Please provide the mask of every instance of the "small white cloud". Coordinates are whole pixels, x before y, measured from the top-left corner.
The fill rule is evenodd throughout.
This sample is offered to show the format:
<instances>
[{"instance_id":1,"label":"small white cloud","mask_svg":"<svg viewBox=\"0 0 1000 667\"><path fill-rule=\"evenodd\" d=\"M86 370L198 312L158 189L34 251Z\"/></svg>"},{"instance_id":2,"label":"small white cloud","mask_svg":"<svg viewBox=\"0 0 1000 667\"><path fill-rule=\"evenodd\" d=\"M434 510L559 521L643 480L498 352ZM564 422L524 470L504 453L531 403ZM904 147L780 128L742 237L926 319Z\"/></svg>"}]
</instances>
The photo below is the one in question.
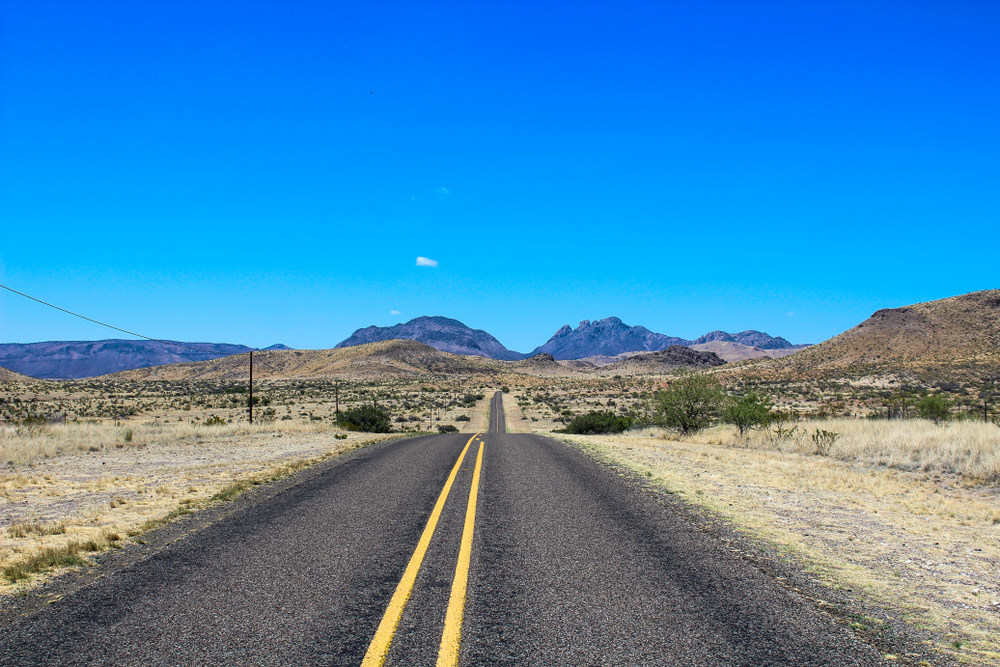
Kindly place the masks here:
<instances>
[{"instance_id":1,"label":"small white cloud","mask_svg":"<svg viewBox=\"0 0 1000 667\"><path fill-rule=\"evenodd\" d=\"M417 257L416 262L416 266L438 267L438 261L434 260L424 257Z\"/></svg>"},{"instance_id":2,"label":"small white cloud","mask_svg":"<svg viewBox=\"0 0 1000 667\"><path fill-rule=\"evenodd\" d=\"M396 310L390 310L390 315L399 315L401 314L400 311Z\"/></svg>"},{"instance_id":3,"label":"small white cloud","mask_svg":"<svg viewBox=\"0 0 1000 667\"><path fill-rule=\"evenodd\" d=\"M790 317L794 317L794 312L789 312L786 314Z\"/></svg>"},{"instance_id":4,"label":"small white cloud","mask_svg":"<svg viewBox=\"0 0 1000 667\"><path fill-rule=\"evenodd\" d=\"M435 192L440 195L446 195L450 194L450 190L444 187L440 187L442 188L438 188Z\"/></svg>"}]
</instances>

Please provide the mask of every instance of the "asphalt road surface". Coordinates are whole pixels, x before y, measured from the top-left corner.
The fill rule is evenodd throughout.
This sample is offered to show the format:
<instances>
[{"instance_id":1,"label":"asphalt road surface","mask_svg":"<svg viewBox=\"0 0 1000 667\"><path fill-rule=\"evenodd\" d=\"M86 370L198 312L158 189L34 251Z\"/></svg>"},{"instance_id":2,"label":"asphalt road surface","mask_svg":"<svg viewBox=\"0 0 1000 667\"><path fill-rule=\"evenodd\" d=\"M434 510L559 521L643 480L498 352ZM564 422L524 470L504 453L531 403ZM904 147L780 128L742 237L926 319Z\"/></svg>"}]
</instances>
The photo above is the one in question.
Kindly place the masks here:
<instances>
[{"instance_id":1,"label":"asphalt road surface","mask_svg":"<svg viewBox=\"0 0 1000 667\"><path fill-rule=\"evenodd\" d=\"M505 434L500 394L493 399L489 433L416 437L375 446L229 516L0 629L0 665L46 665L406 665L686 665L884 665L876 653L789 592L609 470L554 440L534 435Z\"/></svg>"}]
</instances>

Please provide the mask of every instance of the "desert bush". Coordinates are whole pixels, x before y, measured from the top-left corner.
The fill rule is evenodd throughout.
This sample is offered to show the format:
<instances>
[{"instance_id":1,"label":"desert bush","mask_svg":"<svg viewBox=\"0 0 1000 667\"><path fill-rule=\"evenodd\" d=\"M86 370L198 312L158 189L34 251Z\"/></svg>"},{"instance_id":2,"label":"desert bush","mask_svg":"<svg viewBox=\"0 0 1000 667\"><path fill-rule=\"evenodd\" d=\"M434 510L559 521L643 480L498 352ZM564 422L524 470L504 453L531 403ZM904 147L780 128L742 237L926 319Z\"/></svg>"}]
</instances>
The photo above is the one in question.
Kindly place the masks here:
<instances>
[{"instance_id":1,"label":"desert bush","mask_svg":"<svg viewBox=\"0 0 1000 667\"><path fill-rule=\"evenodd\" d=\"M591 411L586 414L575 417L566 427L565 432L573 434L590 434L619 433L631 427L632 419L627 416L621 416L609 411L600 412Z\"/></svg>"},{"instance_id":2,"label":"desert bush","mask_svg":"<svg viewBox=\"0 0 1000 667\"><path fill-rule=\"evenodd\" d=\"M454 421L461 422L467 422L472 421L470 417L466 415L460 415L454 419L456 420Z\"/></svg>"},{"instance_id":3,"label":"desert bush","mask_svg":"<svg viewBox=\"0 0 1000 667\"><path fill-rule=\"evenodd\" d=\"M338 418L338 423L349 430L378 433L387 433L391 431L391 420L389 412L373 405L365 405L342 411Z\"/></svg>"},{"instance_id":4,"label":"desert bush","mask_svg":"<svg viewBox=\"0 0 1000 667\"><path fill-rule=\"evenodd\" d=\"M436 426L439 433L455 433L459 432L458 428L453 425L449 424L444 424Z\"/></svg>"},{"instance_id":5,"label":"desert bush","mask_svg":"<svg viewBox=\"0 0 1000 667\"><path fill-rule=\"evenodd\" d=\"M460 401L461 405L466 408L471 408L475 406L477 402L485 398L485 394L466 394Z\"/></svg>"},{"instance_id":6,"label":"desert bush","mask_svg":"<svg viewBox=\"0 0 1000 667\"><path fill-rule=\"evenodd\" d=\"M225 419L216 415L212 415L203 422L205 426L222 426L228 423Z\"/></svg>"},{"instance_id":7,"label":"desert bush","mask_svg":"<svg viewBox=\"0 0 1000 667\"><path fill-rule=\"evenodd\" d=\"M811 438L814 444L816 454L824 456L828 455L833 444L839 437L838 433L817 428Z\"/></svg>"},{"instance_id":8,"label":"desert bush","mask_svg":"<svg viewBox=\"0 0 1000 667\"><path fill-rule=\"evenodd\" d=\"M743 396L731 397L727 400L722 412L723 420L737 427L742 438L748 430L765 427L770 421L770 411L773 404L770 400L755 393L750 393Z\"/></svg>"},{"instance_id":9,"label":"desert bush","mask_svg":"<svg viewBox=\"0 0 1000 667\"><path fill-rule=\"evenodd\" d=\"M918 414L922 418L930 420L936 424L947 421L950 415L950 402L942 396L935 394L927 396L919 401L916 406Z\"/></svg>"}]
</instances>

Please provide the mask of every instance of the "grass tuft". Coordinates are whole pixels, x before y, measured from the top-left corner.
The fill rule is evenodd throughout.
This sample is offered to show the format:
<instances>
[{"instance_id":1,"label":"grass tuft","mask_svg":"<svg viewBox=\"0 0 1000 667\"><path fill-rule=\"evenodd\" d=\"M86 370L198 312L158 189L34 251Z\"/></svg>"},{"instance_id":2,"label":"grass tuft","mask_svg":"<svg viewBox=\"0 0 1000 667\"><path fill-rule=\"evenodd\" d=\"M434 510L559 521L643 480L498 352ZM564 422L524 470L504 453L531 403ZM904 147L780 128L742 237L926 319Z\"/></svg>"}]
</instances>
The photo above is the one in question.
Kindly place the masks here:
<instances>
[{"instance_id":1,"label":"grass tuft","mask_svg":"<svg viewBox=\"0 0 1000 667\"><path fill-rule=\"evenodd\" d=\"M97 552L116 547L115 543L121 539L117 534L103 531L100 536L89 538L82 542L74 541L60 547L45 547L23 560L6 566L0 570L0 574L12 584L22 580L29 579L32 575L62 567L86 566L91 562L82 554Z\"/></svg>"}]
</instances>

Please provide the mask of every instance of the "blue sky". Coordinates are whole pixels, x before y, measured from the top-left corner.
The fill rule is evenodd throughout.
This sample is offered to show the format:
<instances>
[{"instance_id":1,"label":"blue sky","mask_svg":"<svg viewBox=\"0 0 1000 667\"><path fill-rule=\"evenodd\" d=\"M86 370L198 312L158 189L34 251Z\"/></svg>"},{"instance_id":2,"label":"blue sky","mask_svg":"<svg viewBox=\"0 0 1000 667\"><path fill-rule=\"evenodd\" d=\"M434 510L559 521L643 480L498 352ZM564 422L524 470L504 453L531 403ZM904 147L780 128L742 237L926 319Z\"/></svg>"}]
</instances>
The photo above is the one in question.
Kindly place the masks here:
<instances>
[{"instance_id":1,"label":"blue sky","mask_svg":"<svg viewBox=\"0 0 1000 667\"><path fill-rule=\"evenodd\" d=\"M0 10L0 282L73 310L156 338L330 348L360 326L393 324L421 315L446 315L495 334L508 348L528 352L564 324L614 315L664 334L693 337L714 329L758 329L799 342L817 342L843 331L879 309L1000 286L996 257L1000 204L1000 3L992 2L559 2L46 2L6 0ZM115 333L0 292L0 343L116 337Z\"/></svg>"}]
</instances>

